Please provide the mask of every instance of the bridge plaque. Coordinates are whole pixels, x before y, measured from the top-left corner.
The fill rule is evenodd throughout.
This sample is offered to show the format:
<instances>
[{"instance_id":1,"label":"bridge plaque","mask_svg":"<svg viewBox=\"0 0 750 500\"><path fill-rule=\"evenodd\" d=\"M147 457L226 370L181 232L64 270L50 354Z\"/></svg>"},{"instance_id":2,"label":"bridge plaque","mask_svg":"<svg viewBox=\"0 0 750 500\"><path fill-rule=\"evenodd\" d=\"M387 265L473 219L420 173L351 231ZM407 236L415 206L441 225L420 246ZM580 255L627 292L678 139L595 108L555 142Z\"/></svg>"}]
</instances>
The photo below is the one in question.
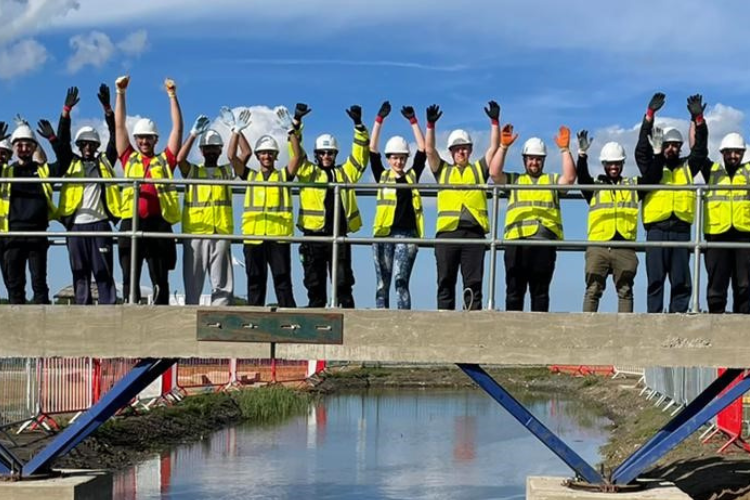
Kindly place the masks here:
<instances>
[{"instance_id":1,"label":"bridge plaque","mask_svg":"<svg viewBox=\"0 0 750 500\"><path fill-rule=\"evenodd\" d=\"M249 342L315 344L343 344L343 314L339 313L262 312L248 311L228 312L226 308L221 310L197 310L197 341Z\"/></svg>"}]
</instances>

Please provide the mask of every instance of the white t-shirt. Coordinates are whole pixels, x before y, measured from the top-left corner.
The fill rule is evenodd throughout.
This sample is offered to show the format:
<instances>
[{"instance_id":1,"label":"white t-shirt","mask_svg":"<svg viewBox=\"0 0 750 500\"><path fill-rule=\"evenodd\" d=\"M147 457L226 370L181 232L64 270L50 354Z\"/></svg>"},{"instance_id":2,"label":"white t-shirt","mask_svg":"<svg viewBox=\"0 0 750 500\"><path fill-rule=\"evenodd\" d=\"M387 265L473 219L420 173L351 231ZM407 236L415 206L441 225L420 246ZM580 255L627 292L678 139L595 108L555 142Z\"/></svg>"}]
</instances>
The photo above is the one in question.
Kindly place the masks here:
<instances>
[{"instance_id":1,"label":"white t-shirt","mask_svg":"<svg viewBox=\"0 0 750 500\"><path fill-rule=\"evenodd\" d=\"M74 224L85 224L97 222L108 219L102 200L102 189L104 185L95 183L85 184L83 198L81 204L74 214ZM91 161L83 161L84 177L93 177L97 178L101 177L99 170L98 159Z\"/></svg>"}]
</instances>

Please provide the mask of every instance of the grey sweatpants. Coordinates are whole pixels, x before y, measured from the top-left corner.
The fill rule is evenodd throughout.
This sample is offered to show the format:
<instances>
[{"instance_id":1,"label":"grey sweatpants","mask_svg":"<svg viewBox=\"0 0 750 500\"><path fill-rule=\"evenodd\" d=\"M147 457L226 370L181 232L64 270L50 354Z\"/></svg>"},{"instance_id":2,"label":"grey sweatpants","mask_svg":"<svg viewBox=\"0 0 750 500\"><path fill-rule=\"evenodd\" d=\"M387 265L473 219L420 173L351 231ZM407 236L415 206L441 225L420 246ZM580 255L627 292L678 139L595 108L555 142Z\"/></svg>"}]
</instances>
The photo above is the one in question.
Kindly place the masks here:
<instances>
[{"instance_id":1,"label":"grey sweatpants","mask_svg":"<svg viewBox=\"0 0 750 500\"><path fill-rule=\"evenodd\" d=\"M203 288L207 271L211 282L211 305L231 305L233 296L233 272L230 241L224 240L194 238L184 240L183 249L183 272L185 291L185 305L198 305Z\"/></svg>"}]
</instances>

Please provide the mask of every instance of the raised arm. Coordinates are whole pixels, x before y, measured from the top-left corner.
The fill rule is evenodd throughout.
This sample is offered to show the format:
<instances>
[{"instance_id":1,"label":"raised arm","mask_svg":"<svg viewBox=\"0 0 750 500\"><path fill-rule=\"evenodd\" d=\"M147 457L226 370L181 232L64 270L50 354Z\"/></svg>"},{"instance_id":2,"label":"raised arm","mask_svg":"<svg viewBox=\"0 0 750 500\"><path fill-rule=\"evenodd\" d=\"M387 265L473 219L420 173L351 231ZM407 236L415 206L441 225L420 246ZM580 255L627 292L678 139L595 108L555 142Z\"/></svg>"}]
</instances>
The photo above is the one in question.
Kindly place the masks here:
<instances>
[{"instance_id":1,"label":"raised arm","mask_svg":"<svg viewBox=\"0 0 750 500\"><path fill-rule=\"evenodd\" d=\"M288 144L290 159L286 169L290 179L297 175L297 172L303 160L303 156L299 136L297 133L297 128L301 122L297 119L293 119L286 107L280 106L275 109L279 125L286 130L288 138Z\"/></svg>"},{"instance_id":2,"label":"raised arm","mask_svg":"<svg viewBox=\"0 0 750 500\"><path fill-rule=\"evenodd\" d=\"M443 161L440 157L436 147L436 137L435 126L442 114L438 105L429 105L426 111L427 125L425 145L425 150L429 166L433 173L437 173Z\"/></svg>"},{"instance_id":3,"label":"raised arm","mask_svg":"<svg viewBox=\"0 0 750 500\"><path fill-rule=\"evenodd\" d=\"M56 161L54 165L49 165L50 169L50 175L53 177L62 176L67 170L73 158L73 154L70 142L65 142L60 139L60 135L57 136L52 126L48 120L42 119L38 123L38 127L37 131L38 135L45 138L49 142L52 147L56 157ZM40 144L38 148L40 156L34 159L40 163L47 163L46 155ZM65 124L58 128L58 134L59 134L62 128L62 133L65 133ZM67 123L68 129L71 123L68 118ZM66 131L70 136L70 130ZM63 121L61 116L61 122Z\"/></svg>"},{"instance_id":4,"label":"raised arm","mask_svg":"<svg viewBox=\"0 0 750 500\"><path fill-rule=\"evenodd\" d=\"M75 105L80 101L78 88L74 86L68 89L58 124L57 135L61 142L66 142L70 143L72 139L71 132L70 114Z\"/></svg>"},{"instance_id":5,"label":"raised arm","mask_svg":"<svg viewBox=\"0 0 750 500\"><path fill-rule=\"evenodd\" d=\"M555 136L555 141L559 148L562 156L562 173L559 179L559 184L567 185L574 184L576 179L576 165L570 150L570 129L565 126L561 126L558 135Z\"/></svg>"},{"instance_id":6,"label":"raised arm","mask_svg":"<svg viewBox=\"0 0 750 500\"><path fill-rule=\"evenodd\" d=\"M404 106L401 110L401 114L408 120L411 126L417 146L417 150L425 152L425 138L417 120L413 106Z\"/></svg>"},{"instance_id":7,"label":"raised arm","mask_svg":"<svg viewBox=\"0 0 750 500\"><path fill-rule=\"evenodd\" d=\"M210 124L210 121L208 117L204 115L199 115L196 119L185 142L184 142L176 156L177 164L183 177L187 179L191 168L188 157L191 150L197 137L206 132Z\"/></svg>"},{"instance_id":8,"label":"raised arm","mask_svg":"<svg viewBox=\"0 0 750 500\"><path fill-rule=\"evenodd\" d=\"M230 163L236 176L242 178L245 174L246 168L246 164L238 157L237 152L240 134L236 133L231 133L230 139L227 148L227 156Z\"/></svg>"},{"instance_id":9,"label":"raised arm","mask_svg":"<svg viewBox=\"0 0 750 500\"><path fill-rule=\"evenodd\" d=\"M129 81L129 76L121 76L116 81L116 96L115 119L115 125L116 147L118 157L121 157L131 146L128 132L126 124L126 100L125 96Z\"/></svg>"},{"instance_id":10,"label":"raised arm","mask_svg":"<svg viewBox=\"0 0 750 500\"><path fill-rule=\"evenodd\" d=\"M358 105L352 105L346 111L348 115L352 120L354 125L354 134L351 153L343 165L344 170L347 174L352 182L357 182L362 176L369 162L369 134L366 128L362 122L362 108Z\"/></svg>"},{"instance_id":11,"label":"raised arm","mask_svg":"<svg viewBox=\"0 0 750 500\"><path fill-rule=\"evenodd\" d=\"M664 105L665 99L665 94L658 92L653 95L650 101L640 129L639 136L635 151L635 160L641 175L645 175L652 163L654 154L660 154L661 152L656 153L649 140L654 124L654 117L657 111Z\"/></svg>"},{"instance_id":12,"label":"raised arm","mask_svg":"<svg viewBox=\"0 0 750 500\"><path fill-rule=\"evenodd\" d=\"M493 156L489 164L489 168L490 176L495 184L507 184L507 174L504 173L504 166L508 149L518 138L518 134L514 134L513 124L506 124L502 129L500 135L500 144L497 150Z\"/></svg>"},{"instance_id":13,"label":"raised arm","mask_svg":"<svg viewBox=\"0 0 750 500\"><path fill-rule=\"evenodd\" d=\"M167 147L172 153L176 154L180 149L182 141L183 129L184 128L182 115L179 103L176 94L176 83L171 79L167 78L165 81L165 87L170 100L170 113L172 124L172 128L168 140Z\"/></svg>"},{"instance_id":14,"label":"raised arm","mask_svg":"<svg viewBox=\"0 0 750 500\"><path fill-rule=\"evenodd\" d=\"M488 165L498 149L500 145L500 135L499 122L501 110L499 104L495 101L489 101L488 107L484 108L485 112L491 121L491 125L490 144L485 154L485 160Z\"/></svg>"},{"instance_id":15,"label":"raised arm","mask_svg":"<svg viewBox=\"0 0 750 500\"><path fill-rule=\"evenodd\" d=\"M589 185L594 183L594 179L590 174L588 167L588 151L593 141L593 137L590 138L587 130L582 130L577 133L578 149L578 158L576 167L577 179L578 184L583 185Z\"/></svg>"},{"instance_id":16,"label":"raised arm","mask_svg":"<svg viewBox=\"0 0 750 500\"><path fill-rule=\"evenodd\" d=\"M105 121L106 122L109 134L109 139L105 149L105 155L107 159L113 167L117 160L115 124L114 113L111 106L111 97L109 88L104 82L100 86L97 96L103 108Z\"/></svg>"},{"instance_id":17,"label":"raised arm","mask_svg":"<svg viewBox=\"0 0 750 500\"><path fill-rule=\"evenodd\" d=\"M381 106L376 116L373 126L369 146L371 152L376 153L380 152L378 146L381 132L382 124L385 118L389 115L391 108L389 101L384 101Z\"/></svg>"}]
</instances>

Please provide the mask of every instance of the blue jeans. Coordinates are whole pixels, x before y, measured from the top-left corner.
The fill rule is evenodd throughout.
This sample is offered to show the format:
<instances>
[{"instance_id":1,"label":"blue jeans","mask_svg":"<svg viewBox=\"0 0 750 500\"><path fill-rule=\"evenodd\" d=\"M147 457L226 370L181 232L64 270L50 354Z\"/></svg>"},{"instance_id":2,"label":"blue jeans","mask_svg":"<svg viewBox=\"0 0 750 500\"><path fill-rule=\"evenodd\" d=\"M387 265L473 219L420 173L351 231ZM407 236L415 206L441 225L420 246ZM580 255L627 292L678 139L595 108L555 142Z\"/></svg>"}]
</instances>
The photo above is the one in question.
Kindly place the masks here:
<instances>
[{"instance_id":1,"label":"blue jeans","mask_svg":"<svg viewBox=\"0 0 750 500\"><path fill-rule=\"evenodd\" d=\"M417 244L393 243L376 243L372 246L377 280L376 291L376 308L389 308L389 295L392 276L395 270L395 285L397 297L397 309L411 309L411 298L409 288L410 277L418 249ZM390 237L399 238L413 238L417 236L415 230L406 230L392 229Z\"/></svg>"},{"instance_id":2,"label":"blue jeans","mask_svg":"<svg viewBox=\"0 0 750 500\"><path fill-rule=\"evenodd\" d=\"M689 264L690 250L686 248L651 247L646 249L647 291L647 313L659 313L664 312L664 284L668 275L671 287L671 295L667 312L672 313L684 313L688 311L692 290L691 274ZM658 228L649 228L647 232L647 241L690 241L690 232L671 231Z\"/></svg>"}]
</instances>

